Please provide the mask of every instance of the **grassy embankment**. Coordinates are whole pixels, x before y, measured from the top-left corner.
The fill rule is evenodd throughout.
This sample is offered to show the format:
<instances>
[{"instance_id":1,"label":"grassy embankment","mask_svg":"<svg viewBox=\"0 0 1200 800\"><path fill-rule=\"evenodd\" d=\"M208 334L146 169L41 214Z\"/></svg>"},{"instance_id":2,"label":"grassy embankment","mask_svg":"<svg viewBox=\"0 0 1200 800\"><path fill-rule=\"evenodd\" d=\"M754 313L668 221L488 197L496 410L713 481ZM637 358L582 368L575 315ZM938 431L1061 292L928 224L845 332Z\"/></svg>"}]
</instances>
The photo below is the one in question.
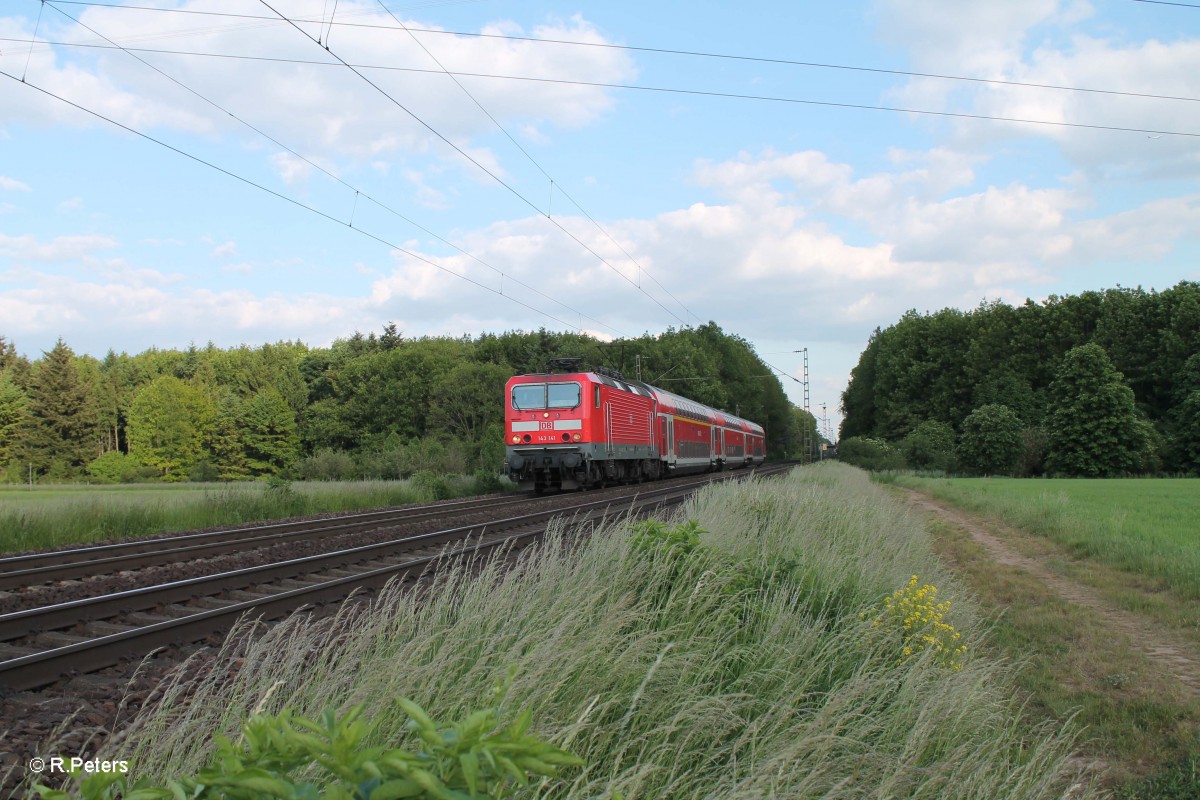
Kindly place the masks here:
<instances>
[{"instance_id":1,"label":"grassy embankment","mask_svg":"<svg viewBox=\"0 0 1200 800\"><path fill-rule=\"evenodd\" d=\"M456 719L488 702L494 682L516 669L505 707L532 710L536 729L586 762L561 785L521 792L520 797L728 798L813 797L1051 798L1068 796L1070 737L1058 727L1033 727L1022 722L1006 664L983 655L979 614L960 584L935 558L926 531L901 504L852 468L834 464L795 471L789 478L707 488L679 513L704 529L696 550L649 548L618 524L567 548L556 533L515 571L490 564L479 578L461 571L447 577L422 605L395 594L343 613L339 624L295 619L259 637L233 638L222 656L237 668L218 665L199 679L186 672L114 747L137 773L159 778L196 769L211 751L214 732L234 733L254 708L312 714L367 703L376 743L404 742L403 714L387 700L408 696L438 719ZM961 634L966 656L952 656L905 637L897 618L881 610L916 575L941 591L924 601L927 614L947 598L952 603L943 620ZM919 632L950 642L951 631L930 626ZM1074 799L1096 796L1090 787L1075 787Z\"/></svg>"},{"instance_id":2,"label":"grassy embankment","mask_svg":"<svg viewBox=\"0 0 1200 800\"><path fill-rule=\"evenodd\" d=\"M320 513L353 511L478 494L476 480L469 476L440 477L431 475L393 481L298 482L269 484L263 482L152 484L101 486L64 485L39 487L0 486L0 553L164 532L232 525Z\"/></svg>"},{"instance_id":3,"label":"grassy embankment","mask_svg":"<svg viewBox=\"0 0 1200 800\"><path fill-rule=\"evenodd\" d=\"M1200 705L1140 646L1146 644L1116 633L1102 612L1065 600L1025 570L996 563L963 529L944 523L931 527L936 546L985 605L1004 610L989 641L995 653L1021 662L1017 680L1033 711L1053 720L1073 715L1085 731L1087 753L1111 766L1118 798L1200 798ZM1006 545L1060 576L1089 587L1111 606L1145 617L1147 627L1140 638L1154 640L1150 627L1158 625L1170 635L1200 647L1200 496L1195 480L1093 480L934 479L900 475L883 479L921 491L959 507L999 519L1011 526L995 530Z\"/></svg>"}]
</instances>

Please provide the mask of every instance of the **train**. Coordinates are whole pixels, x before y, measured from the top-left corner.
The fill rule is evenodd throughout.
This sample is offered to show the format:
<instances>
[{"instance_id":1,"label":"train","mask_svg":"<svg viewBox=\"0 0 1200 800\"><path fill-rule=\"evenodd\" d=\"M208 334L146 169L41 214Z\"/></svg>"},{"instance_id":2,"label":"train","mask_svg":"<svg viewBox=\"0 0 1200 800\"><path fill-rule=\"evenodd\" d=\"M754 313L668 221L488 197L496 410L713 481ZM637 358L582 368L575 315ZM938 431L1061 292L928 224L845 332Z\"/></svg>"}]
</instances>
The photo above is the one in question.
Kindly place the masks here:
<instances>
[{"instance_id":1,"label":"train","mask_svg":"<svg viewBox=\"0 0 1200 800\"><path fill-rule=\"evenodd\" d=\"M513 376L505 387L506 475L523 490L539 494L549 489L572 490L761 464L767 451L763 426L600 367L577 372L581 359L561 359L551 364L552 372Z\"/></svg>"}]
</instances>

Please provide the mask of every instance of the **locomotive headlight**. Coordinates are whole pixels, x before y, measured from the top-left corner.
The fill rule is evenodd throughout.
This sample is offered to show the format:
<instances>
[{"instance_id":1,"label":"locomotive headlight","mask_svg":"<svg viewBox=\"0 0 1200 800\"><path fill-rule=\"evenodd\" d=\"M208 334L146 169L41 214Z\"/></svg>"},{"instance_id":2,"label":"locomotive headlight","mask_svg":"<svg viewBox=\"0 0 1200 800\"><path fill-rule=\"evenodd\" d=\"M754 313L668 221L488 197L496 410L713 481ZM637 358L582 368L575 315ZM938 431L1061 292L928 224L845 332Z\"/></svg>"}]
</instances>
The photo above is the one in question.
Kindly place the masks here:
<instances>
[{"instance_id":1,"label":"locomotive headlight","mask_svg":"<svg viewBox=\"0 0 1200 800\"><path fill-rule=\"evenodd\" d=\"M514 434L511 441L515 444L520 442L520 437L521 436Z\"/></svg>"},{"instance_id":2,"label":"locomotive headlight","mask_svg":"<svg viewBox=\"0 0 1200 800\"><path fill-rule=\"evenodd\" d=\"M581 434L577 433L573 435L573 440L577 442L581 440Z\"/></svg>"},{"instance_id":3,"label":"locomotive headlight","mask_svg":"<svg viewBox=\"0 0 1200 800\"><path fill-rule=\"evenodd\" d=\"M544 412L543 414L543 418L549 418L549 414L548 412Z\"/></svg>"}]
</instances>

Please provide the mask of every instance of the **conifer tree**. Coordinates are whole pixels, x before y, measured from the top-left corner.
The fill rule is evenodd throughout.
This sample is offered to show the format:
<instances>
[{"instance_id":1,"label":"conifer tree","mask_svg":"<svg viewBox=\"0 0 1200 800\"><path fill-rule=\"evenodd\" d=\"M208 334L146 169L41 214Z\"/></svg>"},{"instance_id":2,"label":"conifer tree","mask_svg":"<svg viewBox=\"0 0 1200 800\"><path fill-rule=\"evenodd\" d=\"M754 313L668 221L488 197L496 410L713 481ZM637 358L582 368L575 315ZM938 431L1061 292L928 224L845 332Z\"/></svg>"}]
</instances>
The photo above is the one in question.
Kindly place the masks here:
<instances>
[{"instance_id":1,"label":"conifer tree","mask_svg":"<svg viewBox=\"0 0 1200 800\"><path fill-rule=\"evenodd\" d=\"M227 393L218 404L215 419L208 438L207 449L217 470L217 476L222 480L239 480L250 476L240 430L243 413L242 403L234 393Z\"/></svg>"},{"instance_id":2,"label":"conifer tree","mask_svg":"<svg viewBox=\"0 0 1200 800\"><path fill-rule=\"evenodd\" d=\"M0 466L6 464L13 456L13 445L16 440L20 426L25 416L26 398L20 388L13 383L6 373L0 370Z\"/></svg>"},{"instance_id":3,"label":"conifer tree","mask_svg":"<svg viewBox=\"0 0 1200 800\"><path fill-rule=\"evenodd\" d=\"M253 474L277 474L295 461L299 454L299 435L294 413L278 391L268 386L255 393L243 406L241 433L247 465Z\"/></svg>"},{"instance_id":4,"label":"conifer tree","mask_svg":"<svg viewBox=\"0 0 1200 800\"><path fill-rule=\"evenodd\" d=\"M96 457L98 444L97 417L89 386L82 379L73 361L74 353L60 338L51 351L44 353L44 358L31 375L27 396L27 413L20 435L20 458L35 470L57 477L69 477L88 461Z\"/></svg>"}]
</instances>

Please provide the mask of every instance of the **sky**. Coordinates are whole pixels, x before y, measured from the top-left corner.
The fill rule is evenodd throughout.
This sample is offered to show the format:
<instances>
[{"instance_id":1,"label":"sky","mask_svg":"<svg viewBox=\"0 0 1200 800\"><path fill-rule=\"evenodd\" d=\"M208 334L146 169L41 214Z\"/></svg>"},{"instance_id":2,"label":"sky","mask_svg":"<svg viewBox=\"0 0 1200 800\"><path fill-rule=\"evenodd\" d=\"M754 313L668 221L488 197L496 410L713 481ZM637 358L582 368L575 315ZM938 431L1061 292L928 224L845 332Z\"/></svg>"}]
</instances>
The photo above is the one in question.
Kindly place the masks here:
<instances>
[{"instance_id":1,"label":"sky","mask_svg":"<svg viewBox=\"0 0 1200 800\"><path fill-rule=\"evenodd\" d=\"M583 330L605 339L713 322L751 342L800 405L803 351L809 356L811 410L836 433L840 395L870 335L911 308L923 313L1121 286L1161 290L1200 276L1200 5L1122 0L783 2L492 0L5 0L0 6L0 335L33 358L63 339L79 354L298 340L317 346L392 322L408 337L538 329ZM673 366L648 364L642 377L652 380Z\"/></svg>"}]
</instances>

